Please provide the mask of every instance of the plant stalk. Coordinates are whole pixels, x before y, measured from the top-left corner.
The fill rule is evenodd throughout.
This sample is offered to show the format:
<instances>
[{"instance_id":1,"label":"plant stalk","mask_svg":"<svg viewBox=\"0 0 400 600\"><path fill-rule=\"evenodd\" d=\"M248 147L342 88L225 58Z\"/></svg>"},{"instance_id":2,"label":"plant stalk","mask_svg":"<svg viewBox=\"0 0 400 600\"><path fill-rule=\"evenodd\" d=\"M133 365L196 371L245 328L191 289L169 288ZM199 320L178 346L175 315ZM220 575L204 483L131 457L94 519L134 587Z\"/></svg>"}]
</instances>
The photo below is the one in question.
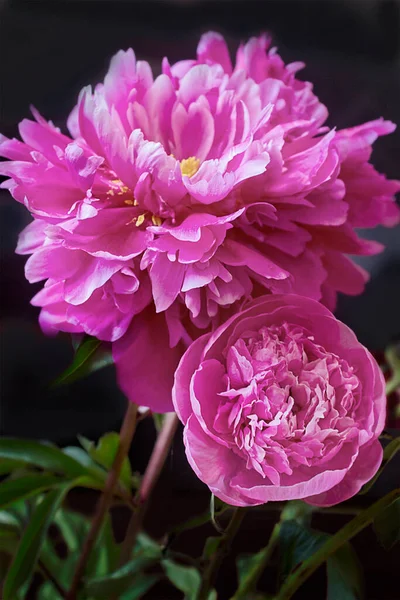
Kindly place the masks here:
<instances>
[{"instance_id":1,"label":"plant stalk","mask_svg":"<svg viewBox=\"0 0 400 600\"><path fill-rule=\"evenodd\" d=\"M225 557L228 553L232 542L241 524L246 513L247 508L236 508L228 525L213 556L212 557L205 570L200 588L196 600L206 600L214 586L215 581L220 567Z\"/></svg>"},{"instance_id":2,"label":"plant stalk","mask_svg":"<svg viewBox=\"0 0 400 600\"><path fill-rule=\"evenodd\" d=\"M137 419L137 405L133 403L129 402L121 428L120 433L120 440L118 448L111 470L109 471L103 492L98 501L95 514L92 521L90 529L84 544L83 549L77 564L71 586L66 596L66 600L77 600L78 589L90 554L94 546L103 522L105 516L109 509L112 502L114 491L117 485L124 460L128 453L136 427Z\"/></svg>"},{"instance_id":3,"label":"plant stalk","mask_svg":"<svg viewBox=\"0 0 400 600\"><path fill-rule=\"evenodd\" d=\"M164 419L164 422L157 439L138 492L135 498L136 509L131 517L125 538L122 544L119 562L119 566L122 566L130 560L132 551L136 543L137 536L142 526L143 520L147 511L152 491L158 479L167 457L174 438L178 423L178 419L175 413L167 413Z\"/></svg>"},{"instance_id":4,"label":"plant stalk","mask_svg":"<svg viewBox=\"0 0 400 600\"><path fill-rule=\"evenodd\" d=\"M231 600L238 600L242 599L245 600L255 588L259 579L267 566L272 555L279 540L280 529L282 525L282 521L278 521L275 525L273 529L267 545L263 548L259 554L259 560L255 566L251 569L244 579L236 592L232 597Z\"/></svg>"}]
</instances>

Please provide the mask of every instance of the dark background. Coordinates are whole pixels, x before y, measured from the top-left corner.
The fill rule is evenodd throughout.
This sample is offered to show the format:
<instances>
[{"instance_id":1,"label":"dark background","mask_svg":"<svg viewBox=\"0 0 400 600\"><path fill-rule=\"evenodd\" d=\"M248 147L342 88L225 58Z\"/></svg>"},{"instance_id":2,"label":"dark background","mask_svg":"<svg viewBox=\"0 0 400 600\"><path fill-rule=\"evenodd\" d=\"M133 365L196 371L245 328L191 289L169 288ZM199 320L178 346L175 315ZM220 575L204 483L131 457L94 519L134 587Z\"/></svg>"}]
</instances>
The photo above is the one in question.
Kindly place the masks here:
<instances>
[{"instance_id":1,"label":"dark background","mask_svg":"<svg viewBox=\"0 0 400 600\"><path fill-rule=\"evenodd\" d=\"M317 94L330 110L329 125L342 128L383 116L400 124L400 4L394 0L307 0L179 1L98 1L92 0L0 1L0 64L1 106L0 131L10 137L17 135L17 123L28 115L30 104L62 128L82 86L102 80L111 57L118 49L132 47L139 58L149 60L156 74L164 54L172 61L194 56L199 34L213 28L224 33L233 52L240 41L264 31L271 32L285 62L304 60L308 67L299 76L314 82ZM25 210L4 191L0 191L1 255L0 304L1 366L1 434L52 440L62 445L76 443L76 433L95 439L106 431L119 428L126 401L116 387L112 366L68 388L50 392L47 384L67 366L73 354L68 335L46 339L37 325L38 310L28 303L41 285L31 285L23 278L25 258L14 254L18 233L31 220ZM374 351L382 351L389 342L400 338L400 250L399 231L380 228L365 235L383 242L388 247L383 254L359 260L371 272L371 281L362 297L340 297L337 315L354 329L361 341ZM175 448L154 500L152 515L152 532L160 534L167 520L175 522L208 503L208 494L187 467L178 435ZM400 556L394 551L387 555L377 547L371 532L365 532L355 541L367 574L367 599L372 600L394 600L399 597L395 566ZM400 135L399 131L375 143L373 163L390 177L400 177ZM267 539L270 518L254 510L237 541L242 550L256 551ZM145 422L139 426L131 452L135 469L144 469L155 435L150 423ZM400 480L398 460L370 493L375 497ZM193 553L200 552L204 531L197 537L184 538L182 544ZM331 517L316 524L332 532L343 523L343 517ZM222 598L229 594L233 576L229 562L222 586ZM78 494L74 504L90 509L94 498ZM323 594L310 587L297 597L322 598Z\"/></svg>"}]
</instances>

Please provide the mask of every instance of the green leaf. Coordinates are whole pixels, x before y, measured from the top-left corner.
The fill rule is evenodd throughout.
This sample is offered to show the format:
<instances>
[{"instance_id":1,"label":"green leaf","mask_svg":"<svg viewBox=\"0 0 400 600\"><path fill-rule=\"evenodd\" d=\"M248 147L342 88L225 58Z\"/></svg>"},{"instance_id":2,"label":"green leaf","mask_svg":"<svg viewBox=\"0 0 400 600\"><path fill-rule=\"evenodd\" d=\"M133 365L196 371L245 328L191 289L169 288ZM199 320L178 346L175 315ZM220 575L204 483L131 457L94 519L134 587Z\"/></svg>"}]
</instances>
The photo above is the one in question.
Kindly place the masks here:
<instances>
[{"instance_id":1,"label":"green leaf","mask_svg":"<svg viewBox=\"0 0 400 600\"><path fill-rule=\"evenodd\" d=\"M375 483L380 476L382 472L386 466L400 449L400 437L396 437L389 442L384 449L382 463L380 468L374 477L368 482L363 486L359 494L362 495L369 491Z\"/></svg>"},{"instance_id":2,"label":"green leaf","mask_svg":"<svg viewBox=\"0 0 400 600\"><path fill-rule=\"evenodd\" d=\"M16 554L8 572L7 576L3 589L3 600L15 600L17 594L21 587L29 582L32 576L44 541L49 527L56 512L69 488L67 484L58 489L50 491L36 507L24 532L22 537Z\"/></svg>"},{"instance_id":3,"label":"green leaf","mask_svg":"<svg viewBox=\"0 0 400 600\"><path fill-rule=\"evenodd\" d=\"M89 475L100 483L104 484L106 480L107 476L107 472L101 467L97 464L94 461L84 450L78 447L70 446L63 449L63 453L73 459L83 467L85 475Z\"/></svg>"},{"instance_id":4,"label":"green leaf","mask_svg":"<svg viewBox=\"0 0 400 600\"><path fill-rule=\"evenodd\" d=\"M86 469L83 468L81 464L55 447L47 444L25 439L5 438L0 438L0 459L14 460L26 465L32 465L52 472L61 473L71 477L78 477L86 474Z\"/></svg>"},{"instance_id":5,"label":"green leaf","mask_svg":"<svg viewBox=\"0 0 400 600\"><path fill-rule=\"evenodd\" d=\"M20 528L20 523L16 516L13 514L5 510L0 510L0 531L3 531L7 529L17 530L17 532Z\"/></svg>"},{"instance_id":6,"label":"green leaf","mask_svg":"<svg viewBox=\"0 0 400 600\"><path fill-rule=\"evenodd\" d=\"M0 507L4 508L6 506L15 502L38 494L48 489L66 482L66 480L56 476L46 474L38 473L36 474L28 475L15 479L9 479L0 483Z\"/></svg>"},{"instance_id":7,"label":"green leaf","mask_svg":"<svg viewBox=\"0 0 400 600\"><path fill-rule=\"evenodd\" d=\"M120 548L115 541L112 529L111 519L109 515L107 515L103 522L96 544L92 552L87 565L86 574L91 577L102 577L112 572L116 569L120 552Z\"/></svg>"},{"instance_id":8,"label":"green leaf","mask_svg":"<svg viewBox=\"0 0 400 600\"><path fill-rule=\"evenodd\" d=\"M329 536L326 534L311 530L306 528L294 520L287 520L282 523L280 528L279 539L281 552L280 573L281 580L286 579L287 575L300 563L316 552L324 543Z\"/></svg>"},{"instance_id":9,"label":"green leaf","mask_svg":"<svg viewBox=\"0 0 400 600\"><path fill-rule=\"evenodd\" d=\"M0 551L12 555L15 553L18 544L20 533L20 523L16 516L9 512L1 509L0 514Z\"/></svg>"},{"instance_id":10,"label":"green leaf","mask_svg":"<svg viewBox=\"0 0 400 600\"><path fill-rule=\"evenodd\" d=\"M125 592L120 596L120 600L137 600L143 597L146 593L153 585L159 581L160 577L154 574L139 574L134 581L133 587Z\"/></svg>"},{"instance_id":11,"label":"green leaf","mask_svg":"<svg viewBox=\"0 0 400 600\"><path fill-rule=\"evenodd\" d=\"M151 557L156 558L160 557L162 550L159 544L146 534L142 532L138 535L135 549L135 553Z\"/></svg>"},{"instance_id":12,"label":"green leaf","mask_svg":"<svg viewBox=\"0 0 400 600\"><path fill-rule=\"evenodd\" d=\"M375 532L380 542L385 549L390 550L396 543L400 541L400 497L393 502L382 512L375 518L374 527Z\"/></svg>"},{"instance_id":13,"label":"green leaf","mask_svg":"<svg viewBox=\"0 0 400 600\"><path fill-rule=\"evenodd\" d=\"M25 466L25 463L23 462L11 459L2 459L0 462L0 475L8 474L17 470Z\"/></svg>"},{"instance_id":14,"label":"green leaf","mask_svg":"<svg viewBox=\"0 0 400 600\"><path fill-rule=\"evenodd\" d=\"M216 551L220 543L222 537L218 537L215 536L207 538L205 543L202 556L203 560L207 560L211 558L211 557Z\"/></svg>"},{"instance_id":15,"label":"green leaf","mask_svg":"<svg viewBox=\"0 0 400 600\"><path fill-rule=\"evenodd\" d=\"M238 579L239 583L245 580L247 576L259 563L263 555L263 550L255 554L247 554L241 555L237 558L236 565L237 563Z\"/></svg>"},{"instance_id":16,"label":"green leaf","mask_svg":"<svg viewBox=\"0 0 400 600\"><path fill-rule=\"evenodd\" d=\"M62 598L61 597L51 582L47 581L46 581L40 588L37 596L38 600L59 600Z\"/></svg>"},{"instance_id":17,"label":"green leaf","mask_svg":"<svg viewBox=\"0 0 400 600\"><path fill-rule=\"evenodd\" d=\"M156 563L160 560L162 551L160 546L146 534L140 533L138 536L134 555L131 561L122 567L102 577L92 577L87 580L85 588L87 594L97 600L108 599L114 595L119 595L125 592L132 591L141 590L142 586L150 588L160 577L144 574L143 570ZM116 556L114 552L112 560L115 560ZM131 596L134 598L140 596ZM127 598L131 598L128 594Z\"/></svg>"},{"instance_id":18,"label":"green leaf","mask_svg":"<svg viewBox=\"0 0 400 600\"><path fill-rule=\"evenodd\" d=\"M92 373L113 363L111 350L100 341L95 338L87 336L77 348L72 364L50 385L54 388L59 386L72 383Z\"/></svg>"},{"instance_id":19,"label":"green leaf","mask_svg":"<svg viewBox=\"0 0 400 600\"><path fill-rule=\"evenodd\" d=\"M90 579L86 582L85 589L87 595L99 600L107 600L114 595L120 595L126 591L141 585L142 578L152 577L140 571L154 563L156 559L153 557L139 556L134 559L119 569L104 577ZM152 585L159 579L156 575L151 584Z\"/></svg>"},{"instance_id":20,"label":"green leaf","mask_svg":"<svg viewBox=\"0 0 400 600\"><path fill-rule=\"evenodd\" d=\"M327 560L328 589L327 600L358 600L363 597L363 582L361 570L357 557L351 545L347 543L338 550Z\"/></svg>"},{"instance_id":21,"label":"green leaf","mask_svg":"<svg viewBox=\"0 0 400 600\"><path fill-rule=\"evenodd\" d=\"M108 470L111 469L119 446L120 438L119 434L115 432L109 432L101 437L96 446L89 440L83 437L84 436L79 437L80 442L86 451L94 461L101 465ZM120 480L129 491L132 487L132 473L129 460L126 456L124 460L121 471Z\"/></svg>"},{"instance_id":22,"label":"green leaf","mask_svg":"<svg viewBox=\"0 0 400 600\"><path fill-rule=\"evenodd\" d=\"M63 538L71 554L80 550L86 538L90 525L90 519L81 514L62 508L57 511L54 518L54 522L60 530Z\"/></svg>"},{"instance_id":23,"label":"green leaf","mask_svg":"<svg viewBox=\"0 0 400 600\"><path fill-rule=\"evenodd\" d=\"M319 567L326 561L346 543L362 530L375 520L382 512L396 500L400 498L400 487L390 492L356 516L332 536L328 536L324 543L298 566L298 568L287 577L281 588L276 596L276 600L286 600L294 595L305 580L313 574L315 570Z\"/></svg>"},{"instance_id":24,"label":"green leaf","mask_svg":"<svg viewBox=\"0 0 400 600\"><path fill-rule=\"evenodd\" d=\"M185 594L185 599L190 600L195 600L201 583L201 577L199 572L193 567L183 566L165 558L162 563L166 576L173 585Z\"/></svg>"}]
</instances>

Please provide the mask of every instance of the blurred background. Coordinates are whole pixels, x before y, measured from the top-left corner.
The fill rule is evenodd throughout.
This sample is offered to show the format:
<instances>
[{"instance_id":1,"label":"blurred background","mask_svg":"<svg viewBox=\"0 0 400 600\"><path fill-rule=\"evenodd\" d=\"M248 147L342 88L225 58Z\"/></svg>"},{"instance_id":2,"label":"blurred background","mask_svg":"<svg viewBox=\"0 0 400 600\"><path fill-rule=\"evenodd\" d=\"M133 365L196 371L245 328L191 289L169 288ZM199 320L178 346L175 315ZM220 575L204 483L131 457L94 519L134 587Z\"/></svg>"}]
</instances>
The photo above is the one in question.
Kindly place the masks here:
<instances>
[{"instance_id":1,"label":"blurred background","mask_svg":"<svg viewBox=\"0 0 400 600\"><path fill-rule=\"evenodd\" d=\"M314 82L316 93L330 110L329 125L343 128L382 116L400 124L400 3L395 0L202 0L144 0L140 1L122 0L0 0L0 71L1 101L0 132L9 137L18 136L17 123L29 114L30 103L64 131L66 118L82 86L103 79L111 56L121 48L133 47L138 57L149 61L157 74L163 55L172 61L194 57L199 35L211 28L225 35L233 53L240 41L264 31L271 33L285 63L300 59L308 65L299 77ZM125 407L125 399L116 387L113 367L109 367L80 382L55 391L49 391L48 384L67 367L73 355L69 336L44 337L37 324L38 310L28 303L41 285L30 285L24 278L25 258L14 254L18 234L31 218L4 190L0 190L1 264L0 270L1 398L0 426L2 435L48 439L62 445L75 444L77 432L95 440L106 431L118 429ZM352 327L362 342L374 351L380 352L391 342L400 338L400 238L398 230L381 229L364 234L385 243L384 254L359 260L371 273L371 279L363 296L340 298L337 315ZM162 500L155 498L154 532L161 531L164 515L179 521L187 513L205 506L209 496L187 467L179 438L161 484ZM366 532L357 538L367 576L368 599L396 600L396 552L386 555ZM373 158L374 165L390 177L400 177L400 130L376 143ZM154 438L152 423L145 421L139 427L131 453L135 469L141 470L146 463ZM255 517L237 541L243 550L255 551L259 546L260 524ZM400 478L398 460L372 491L376 495ZM90 507L94 498L78 497L77 505ZM333 518L327 529L335 530L341 523ZM196 552L196 538L186 542Z\"/></svg>"}]
</instances>

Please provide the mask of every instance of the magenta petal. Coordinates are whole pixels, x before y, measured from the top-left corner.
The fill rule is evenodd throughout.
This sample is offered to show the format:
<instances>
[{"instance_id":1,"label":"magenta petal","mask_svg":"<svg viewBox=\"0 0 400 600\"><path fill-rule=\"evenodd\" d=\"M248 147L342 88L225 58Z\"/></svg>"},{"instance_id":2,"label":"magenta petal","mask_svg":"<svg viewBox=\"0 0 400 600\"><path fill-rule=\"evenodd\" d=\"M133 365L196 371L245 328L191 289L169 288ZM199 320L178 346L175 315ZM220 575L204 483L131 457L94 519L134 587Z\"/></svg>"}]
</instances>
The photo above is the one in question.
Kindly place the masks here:
<instances>
[{"instance_id":1,"label":"magenta petal","mask_svg":"<svg viewBox=\"0 0 400 600\"><path fill-rule=\"evenodd\" d=\"M184 440L187 458L189 463L197 475L210 489L215 495L223 501L235 506L247 506L259 503L246 500L231 487L230 482L237 469L236 462L232 451L223 446L218 444L213 440L208 437L192 415L187 422L184 431Z\"/></svg>"},{"instance_id":2,"label":"magenta petal","mask_svg":"<svg viewBox=\"0 0 400 600\"><path fill-rule=\"evenodd\" d=\"M150 273L150 278L152 282L153 290L153 296L157 313L166 310L174 301L181 290L185 271L185 266L177 262L171 262L165 254L158 254L152 265Z\"/></svg>"},{"instance_id":3,"label":"magenta petal","mask_svg":"<svg viewBox=\"0 0 400 600\"><path fill-rule=\"evenodd\" d=\"M210 64L217 63L221 65L226 73L232 73L232 66L227 46L223 36L215 32L209 32L202 35L197 48L198 62Z\"/></svg>"},{"instance_id":4,"label":"magenta petal","mask_svg":"<svg viewBox=\"0 0 400 600\"><path fill-rule=\"evenodd\" d=\"M174 373L181 354L179 347L169 348L169 335L164 315L156 315L153 309L149 308L133 319L130 328L121 339L113 343L113 356L117 371L118 383L122 390L130 400L142 406L146 406L157 412L168 412L173 410L172 399L172 392Z\"/></svg>"},{"instance_id":5,"label":"magenta petal","mask_svg":"<svg viewBox=\"0 0 400 600\"><path fill-rule=\"evenodd\" d=\"M289 273L275 264L262 254L233 240L227 239L219 250L217 256L222 262L228 265L240 266L245 265L250 269L263 277L277 279L281 280L289 277Z\"/></svg>"},{"instance_id":6,"label":"magenta petal","mask_svg":"<svg viewBox=\"0 0 400 600\"><path fill-rule=\"evenodd\" d=\"M193 342L183 356L175 372L174 386L172 392L172 397L174 408L180 419L185 425L191 413L190 406L190 394L189 390L191 378L201 358L202 353L210 335L205 334Z\"/></svg>"},{"instance_id":7,"label":"magenta petal","mask_svg":"<svg viewBox=\"0 0 400 600\"><path fill-rule=\"evenodd\" d=\"M352 467L348 472L341 482L325 492L321 493L305 498L306 502L312 505L319 506L330 506L338 504L350 498L358 493L363 485L369 481L376 473L381 465L383 454L382 446L377 439L372 444L366 445L361 448L358 456Z\"/></svg>"}]
</instances>

